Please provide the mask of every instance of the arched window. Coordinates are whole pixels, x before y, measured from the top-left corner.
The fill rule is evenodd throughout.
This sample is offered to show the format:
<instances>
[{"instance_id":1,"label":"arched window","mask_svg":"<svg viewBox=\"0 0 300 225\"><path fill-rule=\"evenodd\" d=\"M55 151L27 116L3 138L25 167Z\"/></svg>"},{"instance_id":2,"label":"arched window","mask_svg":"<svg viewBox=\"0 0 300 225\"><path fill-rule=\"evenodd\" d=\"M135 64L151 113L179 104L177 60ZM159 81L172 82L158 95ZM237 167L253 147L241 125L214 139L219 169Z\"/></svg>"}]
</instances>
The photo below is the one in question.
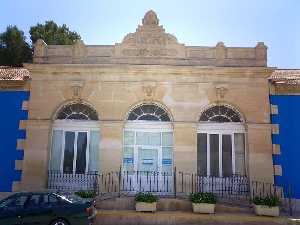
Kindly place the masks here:
<instances>
[{"instance_id":1,"label":"arched window","mask_svg":"<svg viewBox=\"0 0 300 225\"><path fill-rule=\"evenodd\" d=\"M73 103L63 107L58 113L56 119L61 120L98 120L98 116L96 111L89 106L85 104L79 103Z\"/></svg>"},{"instance_id":2,"label":"arched window","mask_svg":"<svg viewBox=\"0 0 300 225\"><path fill-rule=\"evenodd\" d=\"M145 176L141 175L141 184L149 185L146 174L151 172L155 172L162 175L171 176L173 167L173 128L170 122L171 120L167 110L155 103L145 103L135 107L129 112L124 130L123 163L123 170L127 171L133 174L136 171L143 172Z\"/></svg>"},{"instance_id":3,"label":"arched window","mask_svg":"<svg viewBox=\"0 0 300 225\"><path fill-rule=\"evenodd\" d=\"M135 120L154 121L170 121L170 116L169 118L168 112L161 107L155 104L144 104L136 107L129 113L128 120Z\"/></svg>"},{"instance_id":4,"label":"arched window","mask_svg":"<svg viewBox=\"0 0 300 225\"><path fill-rule=\"evenodd\" d=\"M53 123L52 132L52 144L50 162L49 167L50 171L54 171L66 174L83 174L94 173L98 171L98 162L99 146L100 132L97 113L93 108L86 104L82 103L71 103L64 106L57 112L55 120Z\"/></svg>"},{"instance_id":5,"label":"arched window","mask_svg":"<svg viewBox=\"0 0 300 225\"><path fill-rule=\"evenodd\" d=\"M246 175L245 158L245 137L246 133L241 114L232 107L228 105L215 105L204 111L200 116L197 133L197 165L198 173L202 175L221 177L226 177L234 175ZM208 123L200 123L202 122L210 122Z\"/></svg>"},{"instance_id":6,"label":"arched window","mask_svg":"<svg viewBox=\"0 0 300 225\"><path fill-rule=\"evenodd\" d=\"M211 107L206 110L202 113L200 117L200 121L205 121L222 123L227 122L242 122L242 120L240 114L233 109L228 106L224 105L217 105L212 107Z\"/></svg>"}]
</instances>

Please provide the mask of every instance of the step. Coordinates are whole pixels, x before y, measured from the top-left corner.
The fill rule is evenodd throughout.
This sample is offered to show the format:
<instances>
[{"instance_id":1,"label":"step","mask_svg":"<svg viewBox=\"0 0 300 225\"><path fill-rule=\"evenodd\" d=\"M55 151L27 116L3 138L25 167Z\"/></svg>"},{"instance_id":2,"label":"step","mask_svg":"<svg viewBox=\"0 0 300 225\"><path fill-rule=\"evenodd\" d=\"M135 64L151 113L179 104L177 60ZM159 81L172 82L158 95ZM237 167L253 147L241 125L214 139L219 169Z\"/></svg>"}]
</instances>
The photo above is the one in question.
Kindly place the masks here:
<instances>
[{"instance_id":1,"label":"step","mask_svg":"<svg viewBox=\"0 0 300 225\"><path fill-rule=\"evenodd\" d=\"M106 197L108 198L98 198L96 201L96 205L97 209L108 210L135 210L135 204L134 197L110 197L112 198ZM192 212L192 206L191 202L186 199L170 198L160 198L157 204L158 211L179 211ZM227 201L229 202L224 202L216 204L216 211L224 213L240 213L251 214L253 211L248 202L247 203L242 201L237 202Z\"/></svg>"},{"instance_id":2,"label":"step","mask_svg":"<svg viewBox=\"0 0 300 225\"><path fill-rule=\"evenodd\" d=\"M283 217L265 217L239 213L239 214L226 213L206 214L195 214L191 212L173 211L160 211L153 213L148 213L136 212L133 210L99 210L97 214L96 221L96 225L195 225L242 225L282 225L291 224L287 218Z\"/></svg>"}]
</instances>

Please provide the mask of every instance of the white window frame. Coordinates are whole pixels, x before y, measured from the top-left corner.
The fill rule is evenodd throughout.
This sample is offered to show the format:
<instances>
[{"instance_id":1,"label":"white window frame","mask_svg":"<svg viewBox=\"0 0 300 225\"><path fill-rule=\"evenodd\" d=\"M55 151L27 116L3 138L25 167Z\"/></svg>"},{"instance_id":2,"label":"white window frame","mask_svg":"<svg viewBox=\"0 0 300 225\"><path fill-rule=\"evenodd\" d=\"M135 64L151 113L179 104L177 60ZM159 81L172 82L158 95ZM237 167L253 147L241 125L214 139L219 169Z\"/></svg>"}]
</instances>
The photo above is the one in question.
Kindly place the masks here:
<instances>
[{"instance_id":1,"label":"white window frame","mask_svg":"<svg viewBox=\"0 0 300 225\"><path fill-rule=\"evenodd\" d=\"M223 123L201 122L200 124L199 122L197 129L197 133L206 133L207 135L207 176L210 176L211 173L210 168L211 170L210 163L210 134L217 134L219 139L219 177L223 177L223 164L222 156L223 158L222 149L222 135L231 135L232 155L232 173L236 175L235 156L235 140L234 134L239 133L243 133L244 135L244 150L245 164L246 164L246 156L247 158L246 149L246 132L245 127L243 123L237 123L229 122ZM247 173L246 166L244 164L245 168L245 173Z\"/></svg>"},{"instance_id":2,"label":"white window frame","mask_svg":"<svg viewBox=\"0 0 300 225\"><path fill-rule=\"evenodd\" d=\"M87 138L86 159L86 163L85 174L89 173L88 172L89 165L90 135L91 131L100 131L99 125L99 121L92 121L72 120L58 120L54 121L52 129L51 140L53 140L53 135L54 131L62 131L62 144L61 153L60 172L64 174L63 169L64 158L65 148L65 133L69 131L70 132L75 132L74 146L73 167L73 173L71 174L76 174L76 170L77 148L77 140L78 134L79 132L83 132L87 133ZM51 162L51 156L52 150L51 148L50 155L50 160ZM50 168L50 163L49 164L49 170ZM51 147L52 149L52 145L51 143Z\"/></svg>"},{"instance_id":3,"label":"white window frame","mask_svg":"<svg viewBox=\"0 0 300 225\"><path fill-rule=\"evenodd\" d=\"M174 136L173 127L171 122L149 121L127 121L123 133L123 152L125 147L133 147L134 151L133 157L134 156L133 162L134 160L134 171L138 171L138 149L140 148L144 148L157 149L158 153L158 172L161 172L163 168L162 161L162 150L164 147L168 147L172 148L172 171L173 173L174 157L173 158L174 142L172 146L168 146L162 145L162 133L172 133L173 137L173 142L174 140ZM160 146L144 145L139 145L136 143L137 137L136 138L137 132L146 132L144 133L151 132L160 133L160 139L161 141ZM125 145L124 138L126 130L127 131L134 132L134 145ZM122 156L122 168L124 168L123 155Z\"/></svg>"}]
</instances>

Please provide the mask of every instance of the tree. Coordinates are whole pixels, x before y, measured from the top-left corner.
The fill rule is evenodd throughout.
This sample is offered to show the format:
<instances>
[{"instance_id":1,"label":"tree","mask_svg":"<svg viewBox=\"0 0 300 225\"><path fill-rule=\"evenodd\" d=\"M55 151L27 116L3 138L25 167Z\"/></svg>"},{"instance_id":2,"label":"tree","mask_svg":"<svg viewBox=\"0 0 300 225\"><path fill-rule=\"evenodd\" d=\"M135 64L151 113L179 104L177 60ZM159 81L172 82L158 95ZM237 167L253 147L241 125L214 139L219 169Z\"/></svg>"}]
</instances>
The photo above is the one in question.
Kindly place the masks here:
<instances>
[{"instance_id":1,"label":"tree","mask_svg":"<svg viewBox=\"0 0 300 225\"><path fill-rule=\"evenodd\" d=\"M24 32L20 30L15 26L8 26L5 32L1 33L0 34L0 65L11 66L22 66L22 63L31 61L32 57L32 51L29 45L26 41L26 39L24 35Z\"/></svg>"},{"instance_id":2,"label":"tree","mask_svg":"<svg viewBox=\"0 0 300 225\"><path fill-rule=\"evenodd\" d=\"M39 23L35 26L30 27L30 32L32 43L34 43L40 38L44 40L46 44L57 45L69 45L73 44L76 40L80 39L80 35L76 32L72 31L70 31L68 27L64 24L62 26L58 26L54 21L46 21L45 24L39 24Z\"/></svg>"}]
</instances>

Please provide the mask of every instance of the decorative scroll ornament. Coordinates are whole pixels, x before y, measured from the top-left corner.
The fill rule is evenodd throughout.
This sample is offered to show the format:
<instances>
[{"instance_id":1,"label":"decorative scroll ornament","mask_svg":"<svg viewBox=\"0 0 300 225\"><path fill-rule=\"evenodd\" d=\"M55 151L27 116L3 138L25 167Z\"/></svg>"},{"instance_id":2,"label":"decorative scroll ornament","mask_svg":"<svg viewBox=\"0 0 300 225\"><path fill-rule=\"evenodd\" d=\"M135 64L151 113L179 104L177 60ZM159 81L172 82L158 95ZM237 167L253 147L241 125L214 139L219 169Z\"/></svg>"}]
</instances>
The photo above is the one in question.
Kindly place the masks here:
<instances>
[{"instance_id":1,"label":"decorative scroll ornament","mask_svg":"<svg viewBox=\"0 0 300 225\"><path fill-rule=\"evenodd\" d=\"M153 99L155 94L156 88L156 83L154 82L146 82L143 86L142 88L144 93L144 98L148 100L149 100Z\"/></svg>"},{"instance_id":2,"label":"decorative scroll ornament","mask_svg":"<svg viewBox=\"0 0 300 225\"><path fill-rule=\"evenodd\" d=\"M72 93L72 98L75 100L79 100L81 99L82 91L84 85L84 81L74 81L71 83Z\"/></svg>"},{"instance_id":3,"label":"decorative scroll ornament","mask_svg":"<svg viewBox=\"0 0 300 225\"><path fill-rule=\"evenodd\" d=\"M125 36L121 44L116 44L115 49L115 57L161 57L182 58L186 57L185 56L185 49L184 45L178 43L176 37L170 34L165 32L164 28L159 24L159 19L154 11L150 10L145 15L142 21L142 25L139 25L135 33L130 33Z\"/></svg>"},{"instance_id":4,"label":"decorative scroll ornament","mask_svg":"<svg viewBox=\"0 0 300 225\"><path fill-rule=\"evenodd\" d=\"M225 99L224 98L225 96L228 91L228 88L227 88L223 86L216 86L215 89L217 100Z\"/></svg>"}]
</instances>

